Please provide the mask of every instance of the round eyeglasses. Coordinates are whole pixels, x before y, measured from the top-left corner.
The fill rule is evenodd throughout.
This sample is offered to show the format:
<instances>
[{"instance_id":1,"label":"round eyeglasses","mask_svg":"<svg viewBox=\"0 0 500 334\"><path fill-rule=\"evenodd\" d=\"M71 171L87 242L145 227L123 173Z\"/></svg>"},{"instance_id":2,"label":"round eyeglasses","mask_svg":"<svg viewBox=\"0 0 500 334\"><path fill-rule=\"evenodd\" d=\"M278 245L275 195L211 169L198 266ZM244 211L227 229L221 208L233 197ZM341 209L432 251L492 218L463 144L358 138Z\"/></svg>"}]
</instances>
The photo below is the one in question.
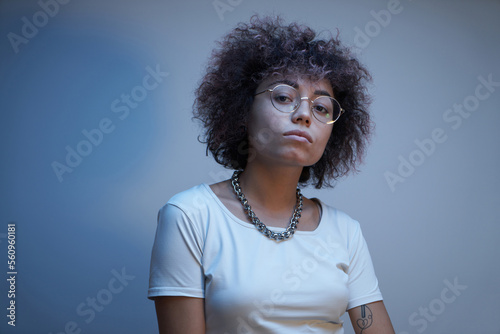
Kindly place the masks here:
<instances>
[{"instance_id":1,"label":"round eyeglasses","mask_svg":"<svg viewBox=\"0 0 500 334\"><path fill-rule=\"evenodd\" d=\"M264 90L255 94L258 95L269 91L272 104L278 111L286 113L291 113L297 110L300 106L302 100L309 100L311 103L311 110L314 117L320 122L326 124L333 124L340 116L345 111L341 107L338 101L331 97L327 96L319 96L313 100L307 97L301 97L298 91L291 86L284 84L279 84L273 88Z\"/></svg>"}]
</instances>

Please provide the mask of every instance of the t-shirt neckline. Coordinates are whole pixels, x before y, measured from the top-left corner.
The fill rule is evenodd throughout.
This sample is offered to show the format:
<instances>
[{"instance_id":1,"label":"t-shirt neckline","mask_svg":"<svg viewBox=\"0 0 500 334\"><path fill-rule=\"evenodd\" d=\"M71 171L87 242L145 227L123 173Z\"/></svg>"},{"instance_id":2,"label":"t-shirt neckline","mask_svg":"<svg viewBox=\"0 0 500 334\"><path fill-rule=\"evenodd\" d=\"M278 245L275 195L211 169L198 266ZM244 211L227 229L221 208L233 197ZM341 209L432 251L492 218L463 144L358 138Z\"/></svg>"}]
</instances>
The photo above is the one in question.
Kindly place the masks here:
<instances>
[{"instance_id":1,"label":"t-shirt neckline","mask_svg":"<svg viewBox=\"0 0 500 334\"><path fill-rule=\"evenodd\" d=\"M236 216L230 211L213 191L207 183L202 183L202 185L210 195L213 199L226 214L234 221L240 225L247 228L256 229L254 225L249 222L245 222ZM297 230L294 232L295 234L314 235L320 232L320 230L323 226L326 213L325 207L324 203L320 200L316 198L309 198L316 202L320 205L321 217L318 226L314 230L310 231ZM267 227L275 232L281 232L287 229L286 228L269 226Z\"/></svg>"}]
</instances>

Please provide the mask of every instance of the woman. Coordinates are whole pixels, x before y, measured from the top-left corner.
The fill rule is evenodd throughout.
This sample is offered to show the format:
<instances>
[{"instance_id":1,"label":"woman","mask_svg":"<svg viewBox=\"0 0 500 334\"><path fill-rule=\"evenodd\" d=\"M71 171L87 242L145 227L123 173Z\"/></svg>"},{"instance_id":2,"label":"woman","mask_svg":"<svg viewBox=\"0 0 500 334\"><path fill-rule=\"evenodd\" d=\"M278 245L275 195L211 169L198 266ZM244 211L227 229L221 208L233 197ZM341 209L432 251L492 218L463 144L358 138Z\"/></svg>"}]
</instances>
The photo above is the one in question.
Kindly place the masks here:
<instances>
[{"instance_id":1,"label":"woman","mask_svg":"<svg viewBox=\"0 0 500 334\"><path fill-rule=\"evenodd\" d=\"M344 333L340 318L347 310L356 333L395 333L383 303L369 253L358 223L345 214L314 198L304 198L297 185L314 184L318 189L355 168L364 151L371 125L367 110L368 98L364 91L369 74L335 38L318 39L310 28L294 24L286 25L279 19L253 17L249 24L241 24L222 41L214 53L204 78L196 93L195 117L203 122L207 146L217 162L236 171L231 179L211 185L203 184L175 195L159 212L157 232L153 249L148 297L155 300L160 333Z\"/></svg>"}]
</instances>

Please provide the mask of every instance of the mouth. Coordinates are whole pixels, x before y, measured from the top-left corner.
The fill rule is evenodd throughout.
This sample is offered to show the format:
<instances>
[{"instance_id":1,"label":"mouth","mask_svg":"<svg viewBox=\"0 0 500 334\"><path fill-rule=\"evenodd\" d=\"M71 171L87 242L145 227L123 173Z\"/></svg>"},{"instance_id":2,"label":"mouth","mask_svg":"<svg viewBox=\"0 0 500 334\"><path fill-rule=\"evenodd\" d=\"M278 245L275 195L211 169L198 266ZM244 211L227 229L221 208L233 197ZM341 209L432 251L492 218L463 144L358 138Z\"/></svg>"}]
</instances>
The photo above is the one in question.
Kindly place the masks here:
<instances>
[{"instance_id":1,"label":"mouth","mask_svg":"<svg viewBox=\"0 0 500 334\"><path fill-rule=\"evenodd\" d=\"M292 138L297 139L297 140L311 143L313 142L312 138L307 132L299 130L294 130L283 133L283 136Z\"/></svg>"}]
</instances>

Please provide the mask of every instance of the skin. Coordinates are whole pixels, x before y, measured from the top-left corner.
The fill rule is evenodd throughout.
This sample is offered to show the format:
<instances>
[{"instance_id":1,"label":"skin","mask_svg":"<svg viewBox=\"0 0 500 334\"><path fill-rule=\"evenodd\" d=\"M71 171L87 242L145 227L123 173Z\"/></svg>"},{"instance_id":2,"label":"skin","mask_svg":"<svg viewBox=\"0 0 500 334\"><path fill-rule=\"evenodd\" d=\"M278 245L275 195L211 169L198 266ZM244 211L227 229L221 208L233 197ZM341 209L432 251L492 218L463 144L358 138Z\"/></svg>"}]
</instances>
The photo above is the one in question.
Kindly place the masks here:
<instances>
[{"instance_id":1,"label":"skin","mask_svg":"<svg viewBox=\"0 0 500 334\"><path fill-rule=\"evenodd\" d=\"M359 306L349 310L348 313L353 327L356 334L395 334L395 332L389 317L383 301L379 301Z\"/></svg>"},{"instance_id":2,"label":"skin","mask_svg":"<svg viewBox=\"0 0 500 334\"><path fill-rule=\"evenodd\" d=\"M296 203L295 191L303 167L313 165L321 158L334 126L321 123L314 118L311 112L311 103L305 99L294 113L282 113L275 109L271 102L269 91L255 96L254 102L251 108L247 127L249 135L250 151L246 168L240 176L240 183L245 195L258 217L269 227L287 227L291 213ZM160 334L201 334L205 333L204 300L199 298L181 297L159 297L155 299ZM348 311L356 334L394 333L388 314L382 301L354 308ZM299 92L301 97L308 97L312 100L319 95L335 96L328 80L312 81L305 77L287 78L285 83L293 85ZM210 186L225 206L236 216L245 222L249 220L233 190L229 179ZM316 202L304 197L303 212L297 230L311 231L317 228L321 217L320 207ZM256 93L283 83L283 77L272 77L265 80L258 86ZM309 133L312 142L284 134L291 130L300 130ZM367 314L371 314L369 327L365 328L368 323Z\"/></svg>"},{"instance_id":3,"label":"skin","mask_svg":"<svg viewBox=\"0 0 500 334\"><path fill-rule=\"evenodd\" d=\"M295 190L303 167L316 163L321 157L328 141L333 127L319 122L313 116L310 109L311 105L307 100L303 101L298 110L292 113L282 113L275 109L270 100L270 93L267 92L256 96L250 112L248 128L250 147L249 158L245 170L240 177L240 183L246 197L259 218L271 227L288 227L289 218L296 202ZM230 180L210 186L230 211L243 220L247 222L247 217L233 191ZM328 81L312 82L301 78L294 80L287 80L287 82L296 84L300 95L312 98L317 96L319 92L326 92L333 97L333 91ZM304 204L303 215L298 226L298 230L310 231L315 229L319 223L320 215L318 204L304 197ZM290 130L301 130L306 132L312 137L312 143L301 141L292 136L282 135ZM271 88L284 81L277 78L269 78L259 85L256 92Z\"/></svg>"}]
</instances>

